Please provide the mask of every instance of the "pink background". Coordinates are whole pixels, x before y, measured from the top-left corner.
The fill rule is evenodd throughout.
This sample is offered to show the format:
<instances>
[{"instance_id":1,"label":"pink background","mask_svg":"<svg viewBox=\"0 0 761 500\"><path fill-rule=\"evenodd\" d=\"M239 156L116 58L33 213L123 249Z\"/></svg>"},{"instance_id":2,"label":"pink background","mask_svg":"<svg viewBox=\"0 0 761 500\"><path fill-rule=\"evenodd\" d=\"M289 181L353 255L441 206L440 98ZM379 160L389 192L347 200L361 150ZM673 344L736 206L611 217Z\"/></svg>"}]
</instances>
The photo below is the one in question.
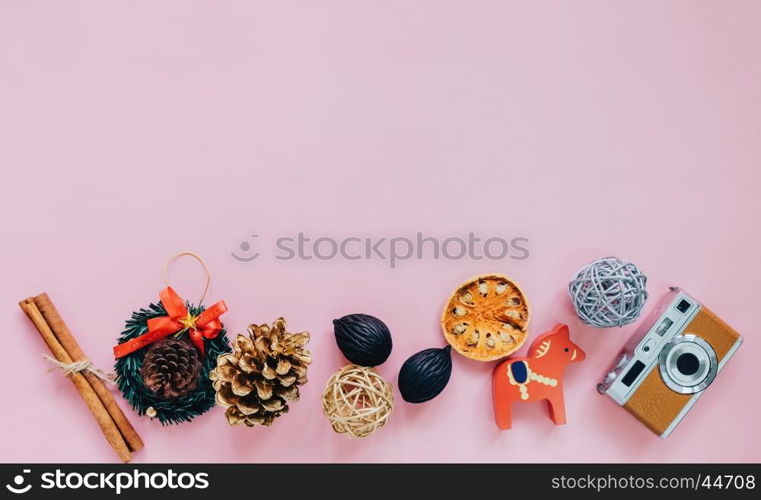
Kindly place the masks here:
<instances>
[{"instance_id":1,"label":"pink background","mask_svg":"<svg viewBox=\"0 0 761 500\"><path fill-rule=\"evenodd\" d=\"M0 2L0 148L3 251L0 298L3 327L2 396L0 461L115 461L115 457L68 381L47 371L43 344L16 304L22 298L47 290L93 360L107 369L112 364L111 347L132 311L157 299L162 261L178 250L193 249L206 257L214 276L210 300L225 299L231 310L223 319L231 332L284 315L293 329L311 331L314 362L300 402L271 428L228 428L220 407L186 425L167 428L129 412L147 444L135 461L761 461L761 400L754 382L761 350L757 337L760 268L761 56L761 3L754 1L536 2L462 1L98 2ZM437 320L452 288L477 272L507 273L521 283L534 307L531 328L535 335L561 321L570 323L575 340L587 350L588 360L567 370L568 426L554 427L541 404L516 407L513 431L499 432L492 419L489 378L492 367L455 356L452 381L441 396L425 405L408 405L399 398L389 425L368 439L352 440L333 433L320 410L320 396L328 376L345 363L332 339L332 318L363 311L384 319L394 333L394 352L379 372L395 385L399 367L412 352L443 343ZM566 283L586 261L609 254L631 259L646 271L653 300L673 283L687 288L746 336L746 343L672 437L661 441L595 390L595 385L635 327L602 331L582 326L568 305ZM419 231L441 236L528 236L531 256L527 261L409 261L392 270L382 261L275 261L271 241L303 230L312 235L407 236ZM201 274L191 261L173 267L174 284L188 298L197 296ZM263 255L249 265L233 260L229 254L255 232Z\"/></svg>"}]
</instances>

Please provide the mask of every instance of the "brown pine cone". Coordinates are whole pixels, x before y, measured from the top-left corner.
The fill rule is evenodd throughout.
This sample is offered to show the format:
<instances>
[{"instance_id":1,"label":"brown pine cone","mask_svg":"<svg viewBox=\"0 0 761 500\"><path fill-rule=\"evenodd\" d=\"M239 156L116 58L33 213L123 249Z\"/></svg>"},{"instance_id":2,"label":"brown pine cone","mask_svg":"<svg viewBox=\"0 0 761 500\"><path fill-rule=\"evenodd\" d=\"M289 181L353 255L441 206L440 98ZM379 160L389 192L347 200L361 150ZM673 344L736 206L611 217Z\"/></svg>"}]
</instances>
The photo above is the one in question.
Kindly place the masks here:
<instances>
[{"instance_id":1,"label":"brown pine cone","mask_svg":"<svg viewBox=\"0 0 761 500\"><path fill-rule=\"evenodd\" d=\"M233 353L218 356L216 368L209 373L216 392L217 403L227 408L226 417L231 425L243 423L249 426L261 425L269 427L277 417L289 411L288 403L298 400L299 396L298 386L307 382L307 366L311 361L311 355L305 347L310 335L306 332L292 334L286 331L286 324L284 318L279 318L271 327L267 325L250 325L248 329L249 336L238 335L233 343Z\"/></svg>"},{"instance_id":2,"label":"brown pine cone","mask_svg":"<svg viewBox=\"0 0 761 500\"><path fill-rule=\"evenodd\" d=\"M201 367L201 363L198 351L186 338L167 337L151 345L146 352L141 371L145 387L162 399L169 399L185 396L196 388Z\"/></svg>"}]
</instances>

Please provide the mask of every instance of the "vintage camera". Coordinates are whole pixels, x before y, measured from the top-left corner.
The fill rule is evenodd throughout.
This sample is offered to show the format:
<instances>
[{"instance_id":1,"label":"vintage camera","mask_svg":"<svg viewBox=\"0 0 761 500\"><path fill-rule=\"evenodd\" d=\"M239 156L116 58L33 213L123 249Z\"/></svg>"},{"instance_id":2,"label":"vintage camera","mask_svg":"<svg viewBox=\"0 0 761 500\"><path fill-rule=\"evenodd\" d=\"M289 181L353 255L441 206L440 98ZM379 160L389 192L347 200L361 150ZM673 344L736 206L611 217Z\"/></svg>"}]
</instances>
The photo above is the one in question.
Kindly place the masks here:
<instances>
[{"instance_id":1,"label":"vintage camera","mask_svg":"<svg viewBox=\"0 0 761 500\"><path fill-rule=\"evenodd\" d=\"M678 288L671 288L669 293L662 299L651 316L635 334L626 346L616 363L598 386L598 391L609 396L657 435L665 438L670 434L741 345L743 338L721 319L696 300Z\"/></svg>"}]
</instances>

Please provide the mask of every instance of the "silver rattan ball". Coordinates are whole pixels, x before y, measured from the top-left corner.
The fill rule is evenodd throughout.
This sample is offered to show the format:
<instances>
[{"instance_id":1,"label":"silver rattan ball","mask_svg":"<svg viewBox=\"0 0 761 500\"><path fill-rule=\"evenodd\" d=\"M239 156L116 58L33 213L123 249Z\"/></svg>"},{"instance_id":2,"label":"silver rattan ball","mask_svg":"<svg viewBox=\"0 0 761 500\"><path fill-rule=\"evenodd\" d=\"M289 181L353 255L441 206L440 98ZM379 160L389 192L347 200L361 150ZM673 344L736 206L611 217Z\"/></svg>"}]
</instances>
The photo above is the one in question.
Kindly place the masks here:
<instances>
[{"instance_id":1,"label":"silver rattan ball","mask_svg":"<svg viewBox=\"0 0 761 500\"><path fill-rule=\"evenodd\" d=\"M576 276L569 284L569 293L577 314L584 323L596 327L603 328L626 325L636 320L640 315L648 296L646 289L646 276L632 263L613 257L607 257L592 262L579 271Z\"/></svg>"}]
</instances>

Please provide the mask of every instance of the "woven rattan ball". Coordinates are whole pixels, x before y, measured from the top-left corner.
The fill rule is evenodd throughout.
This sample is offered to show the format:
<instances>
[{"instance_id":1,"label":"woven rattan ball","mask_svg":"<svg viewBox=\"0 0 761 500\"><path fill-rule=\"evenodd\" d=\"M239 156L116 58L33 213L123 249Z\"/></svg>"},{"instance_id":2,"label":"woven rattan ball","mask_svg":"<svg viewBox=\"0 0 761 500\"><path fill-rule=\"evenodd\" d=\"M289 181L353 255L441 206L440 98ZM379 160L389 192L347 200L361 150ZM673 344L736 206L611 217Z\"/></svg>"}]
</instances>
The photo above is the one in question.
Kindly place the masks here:
<instances>
[{"instance_id":1,"label":"woven rattan ball","mask_svg":"<svg viewBox=\"0 0 761 500\"><path fill-rule=\"evenodd\" d=\"M323 412L330 421L335 432L355 437L367 437L388 421L393 407L393 393L392 386L384 380L380 376L372 367L364 367L352 364L343 367L330 378L322 395Z\"/></svg>"},{"instance_id":2,"label":"woven rattan ball","mask_svg":"<svg viewBox=\"0 0 761 500\"><path fill-rule=\"evenodd\" d=\"M623 326L636 320L640 315L648 296L645 286L647 279L635 264L613 257L607 257L592 262L579 271L569 285L569 294L579 317L584 323L601 328Z\"/></svg>"}]
</instances>

